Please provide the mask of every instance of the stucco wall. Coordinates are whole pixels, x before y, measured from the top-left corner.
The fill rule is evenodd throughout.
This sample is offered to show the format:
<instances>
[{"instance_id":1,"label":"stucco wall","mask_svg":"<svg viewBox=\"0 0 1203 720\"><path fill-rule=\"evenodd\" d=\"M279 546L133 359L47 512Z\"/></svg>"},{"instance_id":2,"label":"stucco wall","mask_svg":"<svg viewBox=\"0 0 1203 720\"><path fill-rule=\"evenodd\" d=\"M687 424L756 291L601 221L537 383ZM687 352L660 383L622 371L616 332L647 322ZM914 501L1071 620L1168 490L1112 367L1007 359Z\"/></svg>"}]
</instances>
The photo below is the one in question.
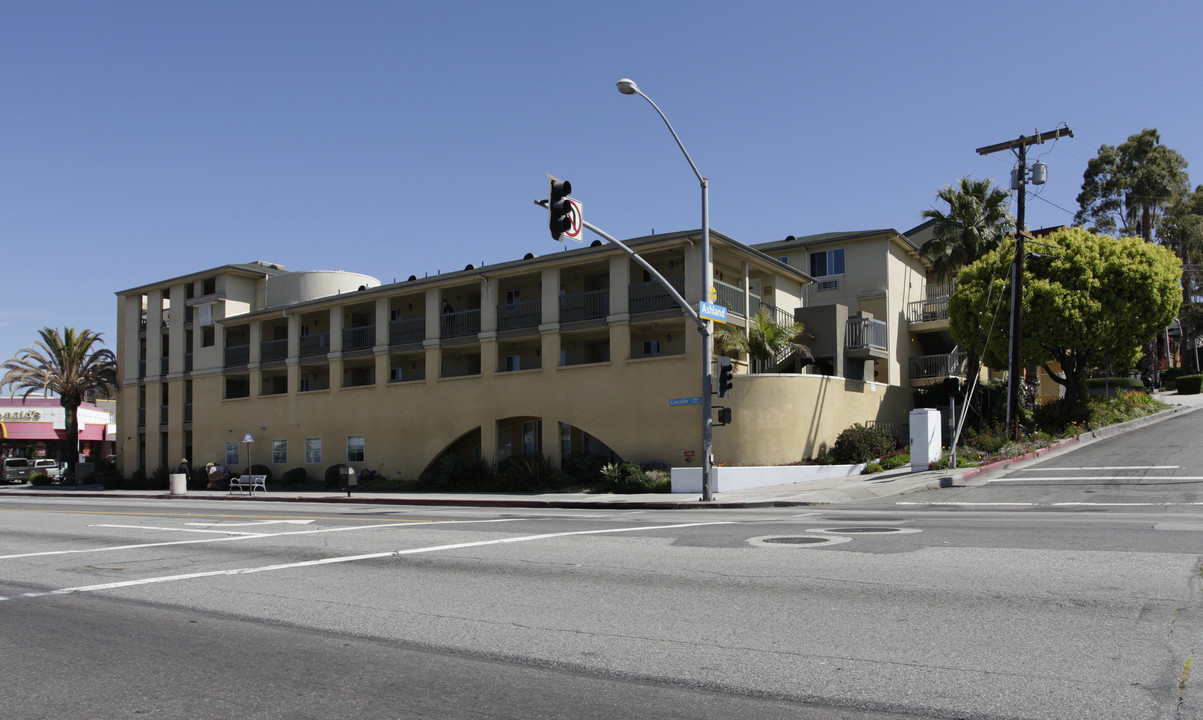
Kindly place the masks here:
<instances>
[{"instance_id":1,"label":"stucco wall","mask_svg":"<svg viewBox=\"0 0 1203 720\"><path fill-rule=\"evenodd\" d=\"M832 445L840 432L854 424L870 421L905 421L913 404L912 389L816 375L736 375L731 399L714 401L732 407L733 421L731 425L714 429L715 463L747 465L778 465L815 457Z\"/></svg>"}]
</instances>

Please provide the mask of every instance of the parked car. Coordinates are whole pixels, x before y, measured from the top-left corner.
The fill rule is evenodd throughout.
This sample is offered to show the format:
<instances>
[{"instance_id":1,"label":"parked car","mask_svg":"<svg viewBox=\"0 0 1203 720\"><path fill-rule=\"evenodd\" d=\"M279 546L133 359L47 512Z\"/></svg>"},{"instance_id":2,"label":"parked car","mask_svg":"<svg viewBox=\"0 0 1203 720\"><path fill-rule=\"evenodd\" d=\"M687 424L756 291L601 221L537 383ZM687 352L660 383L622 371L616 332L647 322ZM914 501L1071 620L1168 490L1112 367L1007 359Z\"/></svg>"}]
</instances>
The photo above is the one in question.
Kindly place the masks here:
<instances>
[{"instance_id":1,"label":"parked car","mask_svg":"<svg viewBox=\"0 0 1203 720\"><path fill-rule=\"evenodd\" d=\"M31 475L44 474L48 476L51 480L56 482L61 479L62 468L56 460L50 459L34 459Z\"/></svg>"},{"instance_id":2,"label":"parked car","mask_svg":"<svg viewBox=\"0 0 1203 720\"><path fill-rule=\"evenodd\" d=\"M0 479L7 483L24 483L29 481L31 474L31 467L28 458L9 457L4 459L2 465L0 465Z\"/></svg>"}]
</instances>

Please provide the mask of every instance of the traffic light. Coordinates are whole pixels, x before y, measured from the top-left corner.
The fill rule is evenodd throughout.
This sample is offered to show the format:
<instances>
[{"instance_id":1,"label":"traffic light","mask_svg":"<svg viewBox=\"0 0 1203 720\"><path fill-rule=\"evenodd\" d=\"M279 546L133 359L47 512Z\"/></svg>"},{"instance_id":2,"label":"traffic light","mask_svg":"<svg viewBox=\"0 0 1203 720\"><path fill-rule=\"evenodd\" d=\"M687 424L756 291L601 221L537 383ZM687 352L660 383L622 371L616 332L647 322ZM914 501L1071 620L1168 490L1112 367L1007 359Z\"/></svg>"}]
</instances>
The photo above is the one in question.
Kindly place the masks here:
<instances>
[{"instance_id":1,"label":"traffic light","mask_svg":"<svg viewBox=\"0 0 1203 720\"><path fill-rule=\"evenodd\" d=\"M558 241L562 239L563 234L572 230L573 226L572 214L573 208L569 198L572 190L571 185L568 181L559 179L549 175L549 199L548 203L549 215L549 228L552 238Z\"/></svg>"},{"instance_id":2,"label":"traffic light","mask_svg":"<svg viewBox=\"0 0 1203 720\"><path fill-rule=\"evenodd\" d=\"M721 398L728 398L731 396L733 373L731 358L724 356L719 356L716 360L718 367L718 396Z\"/></svg>"},{"instance_id":3,"label":"traffic light","mask_svg":"<svg viewBox=\"0 0 1203 720\"><path fill-rule=\"evenodd\" d=\"M732 410L728 407L718 407L718 425L729 425L732 421Z\"/></svg>"}]
</instances>

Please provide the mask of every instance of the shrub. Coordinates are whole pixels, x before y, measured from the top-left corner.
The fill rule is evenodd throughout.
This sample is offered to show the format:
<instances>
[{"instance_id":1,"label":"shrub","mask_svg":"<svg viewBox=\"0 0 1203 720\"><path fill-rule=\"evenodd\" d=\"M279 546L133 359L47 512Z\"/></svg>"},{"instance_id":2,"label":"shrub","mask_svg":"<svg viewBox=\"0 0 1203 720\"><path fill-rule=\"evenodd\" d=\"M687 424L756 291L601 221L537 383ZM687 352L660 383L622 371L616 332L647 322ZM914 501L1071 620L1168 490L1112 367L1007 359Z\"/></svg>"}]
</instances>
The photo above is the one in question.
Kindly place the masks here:
<instances>
[{"instance_id":1,"label":"shrub","mask_svg":"<svg viewBox=\"0 0 1203 720\"><path fill-rule=\"evenodd\" d=\"M881 464L882 470L896 469L910 464L910 455L909 451L902 451L882 458Z\"/></svg>"},{"instance_id":2,"label":"shrub","mask_svg":"<svg viewBox=\"0 0 1203 720\"><path fill-rule=\"evenodd\" d=\"M545 489L560 489L564 484L564 476L554 467L552 458L545 456L511 456L499 465L497 472L500 477L501 489L514 492L527 492Z\"/></svg>"},{"instance_id":3,"label":"shrub","mask_svg":"<svg viewBox=\"0 0 1203 720\"><path fill-rule=\"evenodd\" d=\"M888 454L897 448L897 441L885 428L869 427L858 423L840 433L830 453L835 463L842 464L854 464L868 461Z\"/></svg>"},{"instance_id":4,"label":"shrub","mask_svg":"<svg viewBox=\"0 0 1203 720\"><path fill-rule=\"evenodd\" d=\"M1185 376L1180 376L1175 382L1179 394L1198 394L1203 391L1203 375L1187 375Z\"/></svg>"},{"instance_id":5,"label":"shrub","mask_svg":"<svg viewBox=\"0 0 1203 720\"><path fill-rule=\"evenodd\" d=\"M272 469L269 466L256 464L249 467L248 474L253 475L265 475L267 481L271 481L273 477Z\"/></svg>"},{"instance_id":6,"label":"shrub","mask_svg":"<svg viewBox=\"0 0 1203 720\"><path fill-rule=\"evenodd\" d=\"M883 472L885 468L881 464L875 463L867 463L862 472L862 474L872 474L876 473Z\"/></svg>"},{"instance_id":7,"label":"shrub","mask_svg":"<svg viewBox=\"0 0 1203 720\"><path fill-rule=\"evenodd\" d=\"M308 477L306 469L302 467L296 467L286 470L281 477L281 484L286 486L293 485L300 485L308 482Z\"/></svg>"},{"instance_id":8,"label":"shrub","mask_svg":"<svg viewBox=\"0 0 1203 720\"><path fill-rule=\"evenodd\" d=\"M342 475L342 470L350 466L343 463L339 463L327 467L323 476L324 485L327 490L337 489L341 488L343 484Z\"/></svg>"},{"instance_id":9,"label":"shrub","mask_svg":"<svg viewBox=\"0 0 1203 720\"><path fill-rule=\"evenodd\" d=\"M45 473L36 473L30 477L30 484L34 486L47 486L51 485L51 478Z\"/></svg>"},{"instance_id":10,"label":"shrub","mask_svg":"<svg viewBox=\"0 0 1203 720\"><path fill-rule=\"evenodd\" d=\"M1105 378L1089 378L1085 380L1084 386L1091 395L1115 395L1122 391L1141 391L1145 390L1143 382L1139 378L1123 377L1109 377Z\"/></svg>"},{"instance_id":11,"label":"shrub","mask_svg":"<svg viewBox=\"0 0 1203 720\"><path fill-rule=\"evenodd\" d=\"M1164 389L1175 389L1177 380L1191 372L1189 368L1183 367L1167 368L1166 370L1160 372L1160 380Z\"/></svg>"}]
</instances>

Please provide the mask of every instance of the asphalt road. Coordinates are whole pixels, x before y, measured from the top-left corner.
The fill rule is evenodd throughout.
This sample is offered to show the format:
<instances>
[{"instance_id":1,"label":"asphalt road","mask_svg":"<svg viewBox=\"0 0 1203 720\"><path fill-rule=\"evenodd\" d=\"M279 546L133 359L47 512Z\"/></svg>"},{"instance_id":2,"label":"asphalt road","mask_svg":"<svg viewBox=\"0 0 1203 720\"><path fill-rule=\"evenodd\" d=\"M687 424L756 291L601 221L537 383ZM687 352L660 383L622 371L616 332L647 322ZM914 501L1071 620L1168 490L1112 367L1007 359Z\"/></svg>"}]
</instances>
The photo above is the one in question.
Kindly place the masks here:
<instances>
[{"instance_id":1,"label":"asphalt road","mask_svg":"<svg viewBox=\"0 0 1203 720\"><path fill-rule=\"evenodd\" d=\"M676 511L545 511L361 506L320 507L192 500L5 499L0 506L0 666L6 671L0 718L537 718L541 717L820 718L1200 718L1199 681L1189 670L1203 647L1200 574L1203 534L1201 414L1196 412L996 475L982 487L952 488L839 507Z\"/></svg>"}]
</instances>

